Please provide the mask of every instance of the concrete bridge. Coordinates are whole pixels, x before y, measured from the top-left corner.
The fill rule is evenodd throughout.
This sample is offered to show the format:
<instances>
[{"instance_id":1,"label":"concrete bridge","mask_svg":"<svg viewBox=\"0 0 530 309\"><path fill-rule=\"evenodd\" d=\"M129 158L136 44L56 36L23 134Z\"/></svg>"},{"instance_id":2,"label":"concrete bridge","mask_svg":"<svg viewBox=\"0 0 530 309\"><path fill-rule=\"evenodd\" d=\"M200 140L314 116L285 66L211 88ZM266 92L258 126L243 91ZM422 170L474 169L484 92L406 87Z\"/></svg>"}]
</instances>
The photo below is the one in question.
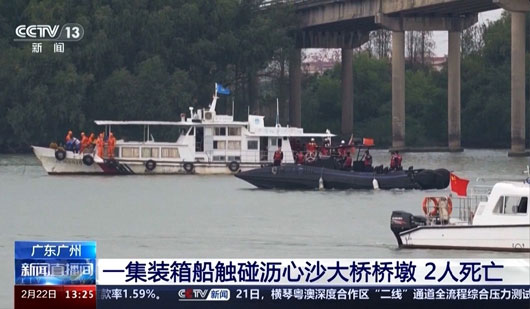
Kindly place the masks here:
<instances>
[{"instance_id":1,"label":"concrete bridge","mask_svg":"<svg viewBox=\"0 0 530 309\"><path fill-rule=\"evenodd\" d=\"M353 107L354 103L352 72L353 49L368 41L370 31L381 29L392 30L392 148L397 149L405 149L405 31L448 31L448 151L461 151L460 94L460 70L461 32L478 21L478 13L499 8L503 8L511 13L511 50L511 146L510 155L525 155L525 86L525 13L530 11L530 0L286 0L294 4L301 23L296 36L297 48L290 57L290 83L289 122L293 125L301 126L301 48L342 48L342 133L347 134L353 132Z\"/></svg>"}]
</instances>

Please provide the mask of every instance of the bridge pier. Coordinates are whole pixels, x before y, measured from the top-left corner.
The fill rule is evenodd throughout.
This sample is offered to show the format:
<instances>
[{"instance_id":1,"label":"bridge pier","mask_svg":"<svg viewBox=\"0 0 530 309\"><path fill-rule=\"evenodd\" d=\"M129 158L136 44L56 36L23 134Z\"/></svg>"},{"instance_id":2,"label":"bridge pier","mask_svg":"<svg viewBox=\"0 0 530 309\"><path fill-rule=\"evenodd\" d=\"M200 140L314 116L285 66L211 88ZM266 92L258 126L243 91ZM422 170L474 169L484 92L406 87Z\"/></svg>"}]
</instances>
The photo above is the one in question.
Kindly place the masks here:
<instances>
[{"instance_id":1,"label":"bridge pier","mask_svg":"<svg viewBox=\"0 0 530 309\"><path fill-rule=\"evenodd\" d=\"M525 61L525 49L526 45L525 36L526 31L525 26L526 19L525 12L514 12L511 12L511 148L509 152L509 156L522 156L527 155L525 148Z\"/></svg>"},{"instance_id":2,"label":"bridge pier","mask_svg":"<svg viewBox=\"0 0 530 309\"><path fill-rule=\"evenodd\" d=\"M392 148L396 150L404 149L405 145L405 58L404 54L405 40L404 31L393 31L392 34Z\"/></svg>"},{"instance_id":3,"label":"bridge pier","mask_svg":"<svg viewBox=\"0 0 530 309\"><path fill-rule=\"evenodd\" d=\"M301 78L302 74L301 69L301 49L295 48L291 53L289 59L289 81L290 89L289 112L289 122L290 126L301 127Z\"/></svg>"},{"instance_id":4,"label":"bridge pier","mask_svg":"<svg viewBox=\"0 0 530 309\"><path fill-rule=\"evenodd\" d=\"M448 34L448 143L449 151L453 152L462 151L461 144L461 31L449 31Z\"/></svg>"},{"instance_id":5,"label":"bridge pier","mask_svg":"<svg viewBox=\"0 0 530 309\"><path fill-rule=\"evenodd\" d=\"M345 135L353 133L353 123L354 121L353 112L353 51L351 48L342 48L341 69L341 88L342 98L341 96L342 106L341 133Z\"/></svg>"}]
</instances>

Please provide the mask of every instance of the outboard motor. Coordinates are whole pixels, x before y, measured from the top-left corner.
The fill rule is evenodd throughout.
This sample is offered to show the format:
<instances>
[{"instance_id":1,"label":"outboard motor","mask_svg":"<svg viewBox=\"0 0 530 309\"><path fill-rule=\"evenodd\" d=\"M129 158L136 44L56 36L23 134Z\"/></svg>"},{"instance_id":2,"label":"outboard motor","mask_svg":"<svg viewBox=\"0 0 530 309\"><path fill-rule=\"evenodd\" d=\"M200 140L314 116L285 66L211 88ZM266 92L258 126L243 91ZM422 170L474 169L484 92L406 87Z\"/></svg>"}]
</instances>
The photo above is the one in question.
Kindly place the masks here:
<instances>
[{"instance_id":1,"label":"outboard motor","mask_svg":"<svg viewBox=\"0 0 530 309\"><path fill-rule=\"evenodd\" d=\"M393 211L391 217L391 229L395 236L400 247L402 246L402 242L400 237L400 233L414 228L420 226L426 225L426 218L419 216L415 216L410 213L402 211Z\"/></svg>"}]
</instances>

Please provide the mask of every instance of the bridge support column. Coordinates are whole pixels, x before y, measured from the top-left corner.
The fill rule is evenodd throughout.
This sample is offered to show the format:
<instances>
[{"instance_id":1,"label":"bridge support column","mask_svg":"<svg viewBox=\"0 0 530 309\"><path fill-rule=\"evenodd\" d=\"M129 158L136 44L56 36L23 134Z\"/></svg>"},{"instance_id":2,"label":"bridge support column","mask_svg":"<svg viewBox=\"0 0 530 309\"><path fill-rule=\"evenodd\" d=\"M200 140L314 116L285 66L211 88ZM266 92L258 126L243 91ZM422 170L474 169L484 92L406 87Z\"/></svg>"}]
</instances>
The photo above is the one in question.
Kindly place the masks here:
<instances>
[{"instance_id":1,"label":"bridge support column","mask_svg":"<svg viewBox=\"0 0 530 309\"><path fill-rule=\"evenodd\" d=\"M353 50L348 48L342 48L342 58L341 63L342 69L341 73L342 83L341 87L342 97L342 111L341 134L353 134L353 120L354 122L353 113L353 70L352 66L353 56Z\"/></svg>"},{"instance_id":2,"label":"bridge support column","mask_svg":"<svg viewBox=\"0 0 530 309\"><path fill-rule=\"evenodd\" d=\"M393 31L392 34L392 148L398 150L405 148L405 68L404 45L405 40L403 31Z\"/></svg>"},{"instance_id":3,"label":"bridge support column","mask_svg":"<svg viewBox=\"0 0 530 309\"><path fill-rule=\"evenodd\" d=\"M290 126L301 127L301 66L301 49L296 49L290 54L289 67L290 94L289 109L289 122Z\"/></svg>"},{"instance_id":4,"label":"bridge support column","mask_svg":"<svg viewBox=\"0 0 530 309\"><path fill-rule=\"evenodd\" d=\"M525 16L525 12L511 12L511 149L509 153L510 156L521 156L526 155L525 150L525 63Z\"/></svg>"},{"instance_id":5,"label":"bridge support column","mask_svg":"<svg viewBox=\"0 0 530 309\"><path fill-rule=\"evenodd\" d=\"M449 151L462 151L461 144L461 70L461 31L449 31L448 36L448 143Z\"/></svg>"}]
</instances>

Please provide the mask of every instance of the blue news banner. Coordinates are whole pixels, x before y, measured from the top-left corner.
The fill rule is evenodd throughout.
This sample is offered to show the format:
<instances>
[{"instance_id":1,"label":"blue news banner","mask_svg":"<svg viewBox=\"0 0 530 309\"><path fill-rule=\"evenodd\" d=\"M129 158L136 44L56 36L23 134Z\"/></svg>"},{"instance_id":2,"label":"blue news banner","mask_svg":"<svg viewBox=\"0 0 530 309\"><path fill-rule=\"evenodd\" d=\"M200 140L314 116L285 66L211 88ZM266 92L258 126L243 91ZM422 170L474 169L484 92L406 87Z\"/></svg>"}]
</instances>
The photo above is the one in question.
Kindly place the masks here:
<instances>
[{"instance_id":1,"label":"blue news banner","mask_svg":"<svg viewBox=\"0 0 530 309\"><path fill-rule=\"evenodd\" d=\"M421 259L406 260L380 259L355 260L341 259L281 259L275 260L219 259L99 259L97 280L98 308L213 308L329 308L447 308L498 308L502 306L508 308L530 308L530 261L522 259L437 259L433 260Z\"/></svg>"}]
</instances>

